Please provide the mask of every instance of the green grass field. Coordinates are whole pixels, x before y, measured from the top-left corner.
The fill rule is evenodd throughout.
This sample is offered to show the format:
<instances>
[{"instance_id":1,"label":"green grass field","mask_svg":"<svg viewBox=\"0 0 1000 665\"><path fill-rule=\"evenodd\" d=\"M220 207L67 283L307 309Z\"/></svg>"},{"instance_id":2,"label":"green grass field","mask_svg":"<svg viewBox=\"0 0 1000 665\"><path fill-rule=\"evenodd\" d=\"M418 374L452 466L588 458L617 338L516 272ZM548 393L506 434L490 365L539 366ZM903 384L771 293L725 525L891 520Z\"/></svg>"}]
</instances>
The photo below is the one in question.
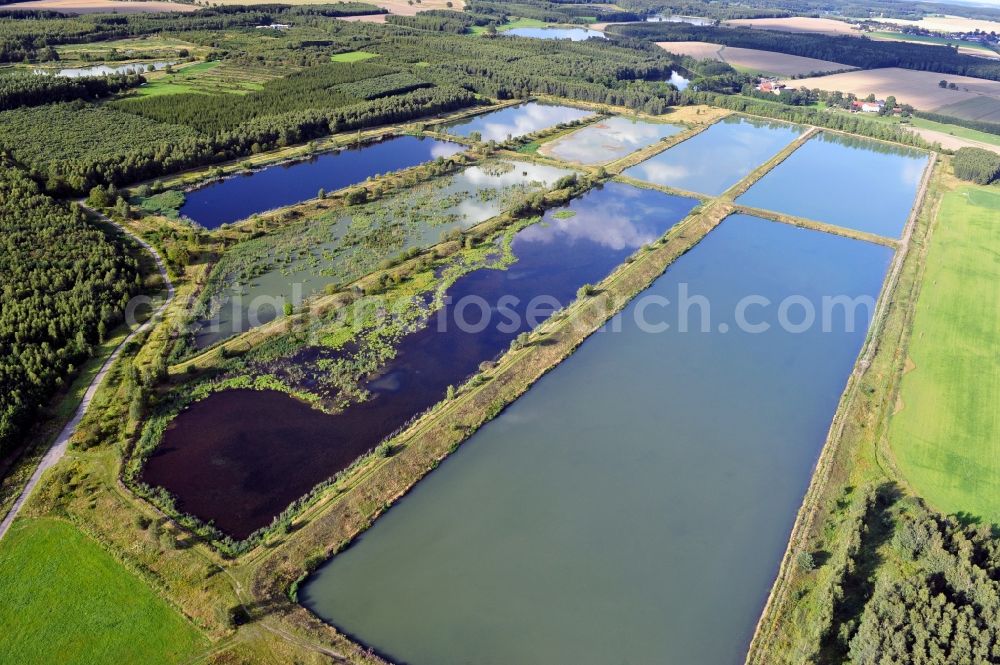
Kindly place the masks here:
<instances>
[{"instance_id":1,"label":"green grass field","mask_svg":"<svg viewBox=\"0 0 1000 665\"><path fill-rule=\"evenodd\" d=\"M91 665L127 663L165 664L182 662L208 643L190 624L150 590L142 580L122 567L101 547L69 523L53 519L19 520L0 544L0 633L3 637L0 664L23 665L50 663Z\"/></svg>"},{"instance_id":2,"label":"green grass field","mask_svg":"<svg viewBox=\"0 0 1000 665\"><path fill-rule=\"evenodd\" d=\"M347 63L358 62L379 56L378 54L364 51L353 51L351 52L336 54L331 56L331 61L336 62L343 62Z\"/></svg>"},{"instance_id":3,"label":"green grass field","mask_svg":"<svg viewBox=\"0 0 1000 665\"><path fill-rule=\"evenodd\" d=\"M149 82L136 90L134 98L190 93L213 94L245 94L263 89L263 83L288 73L293 70L262 67L252 67L218 61L208 61L179 67L172 73L159 72L151 76Z\"/></svg>"},{"instance_id":4,"label":"green grass field","mask_svg":"<svg viewBox=\"0 0 1000 665\"><path fill-rule=\"evenodd\" d=\"M890 426L890 442L900 468L915 490L936 508L948 513L964 512L1000 525L1000 356L996 353L1000 332L1000 188L962 187L945 195L929 251L922 291L917 306L909 354L913 364L903 379L899 404Z\"/></svg>"}]
</instances>

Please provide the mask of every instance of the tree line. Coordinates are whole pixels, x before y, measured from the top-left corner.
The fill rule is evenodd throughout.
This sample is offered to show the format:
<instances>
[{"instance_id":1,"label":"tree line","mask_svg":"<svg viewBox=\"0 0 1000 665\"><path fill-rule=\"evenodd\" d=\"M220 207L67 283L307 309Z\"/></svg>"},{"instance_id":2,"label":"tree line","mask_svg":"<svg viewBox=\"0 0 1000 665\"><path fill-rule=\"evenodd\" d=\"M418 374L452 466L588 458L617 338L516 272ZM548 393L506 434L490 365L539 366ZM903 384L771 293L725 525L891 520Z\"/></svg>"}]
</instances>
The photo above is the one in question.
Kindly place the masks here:
<instances>
[{"instance_id":1,"label":"tree line","mask_svg":"<svg viewBox=\"0 0 1000 665\"><path fill-rule=\"evenodd\" d=\"M827 563L833 585L826 614L826 628L811 657L805 659L822 665L846 662L862 665L905 663L912 665L952 665L1000 663L1000 542L994 536L993 527L934 513L917 499L901 497L893 485L867 489L858 511L839 527L847 541L846 556Z\"/></svg>"},{"instance_id":2,"label":"tree line","mask_svg":"<svg viewBox=\"0 0 1000 665\"><path fill-rule=\"evenodd\" d=\"M796 16L828 16L833 12L840 16L855 18L895 18L917 20L929 15L956 15L969 18L1000 21L1000 9L983 5L961 5L920 0L842 0L834 3L829 0L744 0L621 0L617 5L630 10L704 17L720 19L760 18Z\"/></svg>"},{"instance_id":3,"label":"tree line","mask_svg":"<svg viewBox=\"0 0 1000 665\"><path fill-rule=\"evenodd\" d=\"M900 125L874 121L857 115L824 112L811 107L789 106L776 102L710 92L694 92L684 91L683 98L685 102L693 104L707 104L739 112L802 124L818 126L867 137L918 147L927 148L927 144L921 137L904 129Z\"/></svg>"},{"instance_id":4,"label":"tree line","mask_svg":"<svg viewBox=\"0 0 1000 665\"><path fill-rule=\"evenodd\" d=\"M18 442L36 414L71 377L92 351L120 321L127 301L139 288L138 264L123 248L120 240L89 223L78 209L70 208L42 194L37 185L12 164L6 156L0 159L0 272L4 277L0 286L0 424L0 453L6 452Z\"/></svg>"},{"instance_id":5,"label":"tree line","mask_svg":"<svg viewBox=\"0 0 1000 665\"><path fill-rule=\"evenodd\" d=\"M1000 155L994 152L985 149L972 147L962 147L955 154L952 162L955 174L959 178L979 184L986 185L1000 179Z\"/></svg>"},{"instance_id":6,"label":"tree line","mask_svg":"<svg viewBox=\"0 0 1000 665\"><path fill-rule=\"evenodd\" d=\"M86 43L134 37L172 31L218 31L267 25L291 19L328 18L355 15L386 13L384 9L360 1L322 5L300 6L278 5L233 6L205 8L189 13L148 13L124 15L109 14L66 15L53 12L0 12L0 62L33 62L52 58L53 47L64 44Z\"/></svg>"},{"instance_id":7,"label":"tree line","mask_svg":"<svg viewBox=\"0 0 1000 665\"><path fill-rule=\"evenodd\" d=\"M24 72L15 72L0 76L0 111L29 106L81 99L92 100L109 96L128 89L140 86L146 81L143 76L136 74L127 74L73 78L36 74Z\"/></svg>"},{"instance_id":8,"label":"tree line","mask_svg":"<svg viewBox=\"0 0 1000 665\"><path fill-rule=\"evenodd\" d=\"M876 41L864 37L827 35L812 33L794 33L755 29L719 27L662 22L609 26L608 31L621 36L657 41L696 41L718 43L727 46L758 49L842 63L846 65L867 69L893 67L968 76L992 80L1000 80L1000 62L962 54L955 47L892 41Z\"/></svg>"}]
</instances>

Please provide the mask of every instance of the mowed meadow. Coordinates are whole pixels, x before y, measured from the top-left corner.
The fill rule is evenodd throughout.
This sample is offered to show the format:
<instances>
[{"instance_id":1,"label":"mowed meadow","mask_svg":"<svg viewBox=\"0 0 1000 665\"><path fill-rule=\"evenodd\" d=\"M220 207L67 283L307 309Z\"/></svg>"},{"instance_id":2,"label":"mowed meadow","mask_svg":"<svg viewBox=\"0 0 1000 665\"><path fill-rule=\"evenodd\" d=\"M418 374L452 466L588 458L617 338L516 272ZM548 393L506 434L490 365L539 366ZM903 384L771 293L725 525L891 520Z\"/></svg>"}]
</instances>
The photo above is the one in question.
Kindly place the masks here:
<instances>
[{"instance_id":1,"label":"mowed meadow","mask_svg":"<svg viewBox=\"0 0 1000 665\"><path fill-rule=\"evenodd\" d=\"M924 284L917 306L907 368L890 428L891 446L905 478L936 508L947 513L964 513L988 522L1000 523L1000 357L997 353L997 341L1000 337L1000 259L995 248L1000 212L1000 192L994 187L963 187L945 195L927 258Z\"/></svg>"},{"instance_id":2,"label":"mowed meadow","mask_svg":"<svg viewBox=\"0 0 1000 665\"><path fill-rule=\"evenodd\" d=\"M145 581L123 567L99 545L68 522L54 519L33 519L19 522L0 543L0 632L3 636L0 663L12 665L40 662L88 665L113 665L128 662L152 665L182 662L208 645L207 640L177 612L151 590Z\"/></svg>"}]
</instances>

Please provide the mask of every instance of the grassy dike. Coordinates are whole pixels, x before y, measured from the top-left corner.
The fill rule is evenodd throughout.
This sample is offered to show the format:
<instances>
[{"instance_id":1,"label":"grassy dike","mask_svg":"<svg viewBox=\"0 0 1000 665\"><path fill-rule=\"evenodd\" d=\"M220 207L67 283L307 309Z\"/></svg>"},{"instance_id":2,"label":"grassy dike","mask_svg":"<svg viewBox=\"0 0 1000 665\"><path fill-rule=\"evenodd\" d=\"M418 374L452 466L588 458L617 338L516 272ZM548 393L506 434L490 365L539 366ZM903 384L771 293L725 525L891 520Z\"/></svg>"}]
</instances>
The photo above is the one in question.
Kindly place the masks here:
<instances>
[{"instance_id":1,"label":"grassy dike","mask_svg":"<svg viewBox=\"0 0 1000 665\"><path fill-rule=\"evenodd\" d=\"M888 424L906 358L915 303L920 290L928 242L945 184L947 161L932 159L922 182L915 205L885 283L862 352L849 379L793 529L775 581L754 634L747 657L748 665L809 662L817 655L833 619L833 610L842 576L856 554L857 541L844 535L856 529L866 510L864 492L855 490L899 479L897 474L886 464L880 451L888 431ZM802 554L822 554L822 563L815 567L799 565Z\"/></svg>"},{"instance_id":2,"label":"grassy dike","mask_svg":"<svg viewBox=\"0 0 1000 665\"><path fill-rule=\"evenodd\" d=\"M712 202L696 212L652 246L618 268L598 286L595 296L583 298L532 333L528 346L507 352L496 366L482 374L483 378L467 383L452 400L442 402L391 441L395 452L349 486L337 489L302 516L293 533L266 550L253 554L252 575L249 585L255 604L269 608L268 620L279 621L290 630L298 630L345 653L362 654L360 648L289 599L289 591L297 581L360 534L381 514L487 421L531 387L543 375L570 355L583 341L661 275L674 260L692 248L733 210L727 202Z\"/></svg>"}]
</instances>

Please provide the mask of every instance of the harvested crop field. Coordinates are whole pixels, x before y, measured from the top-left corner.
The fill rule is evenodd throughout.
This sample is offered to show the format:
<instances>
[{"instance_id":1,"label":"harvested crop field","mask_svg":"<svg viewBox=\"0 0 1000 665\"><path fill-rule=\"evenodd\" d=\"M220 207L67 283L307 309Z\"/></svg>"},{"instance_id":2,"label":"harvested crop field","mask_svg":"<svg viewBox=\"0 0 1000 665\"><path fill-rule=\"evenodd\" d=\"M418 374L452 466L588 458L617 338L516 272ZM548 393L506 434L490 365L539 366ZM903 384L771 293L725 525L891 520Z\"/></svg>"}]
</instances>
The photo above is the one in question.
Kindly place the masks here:
<instances>
[{"instance_id":1,"label":"harvested crop field","mask_svg":"<svg viewBox=\"0 0 1000 665\"><path fill-rule=\"evenodd\" d=\"M419 3L410 3L406 0L363 0L367 3L386 9L390 14L405 15L414 15L420 12L435 9L448 9L447 4L448 0L423 0ZM246 5L273 4L273 0L214 0L213 4L224 5ZM385 15L376 14L356 17L339 17L343 20L350 20L368 22L385 22ZM330 4L330 0L282 0L282 4L303 5ZM449 9L460 10L465 6L463 0L452 0L453 6Z\"/></svg>"},{"instance_id":2,"label":"harvested crop field","mask_svg":"<svg viewBox=\"0 0 1000 665\"><path fill-rule=\"evenodd\" d=\"M146 1L130 2L122 0L33 0L1 6L4 11L22 10L27 11L47 10L75 14L110 13L130 14L164 12L192 12L200 8L196 5L164 1Z\"/></svg>"},{"instance_id":3,"label":"harvested crop field","mask_svg":"<svg viewBox=\"0 0 1000 665\"><path fill-rule=\"evenodd\" d=\"M1000 121L1000 82L962 76L895 68L883 68L849 72L820 77L814 77L785 82L795 87L804 87L855 94L863 98L872 93L881 98L891 95L900 103L906 103L924 111L939 111L964 118ZM955 90L940 87L941 79L956 84L959 88Z\"/></svg>"},{"instance_id":4,"label":"harvested crop field","mask_svg":"<svg viewBox=\"0 0 1000 665\"><path fill-rule=\"evenodd\" d=\"M1000 22L967 18L955 16L938 16L934 17L925 17L918 21L902 19L884 18L877 20L887 23L893 23L898 25L915 26L932 31L945 33L960 32L970 32L976 30L987 32L1000 32Z\"/></svg>"},{"instance_id":5,"label":"harvested crop field","mask_svg":"<svg viewBox=\"0 0 1000 665\"><path fill-rule=\"evenodd\" d=\"M920 136L931 144L938 143L946 150L956 150L963 147L973 147L991 151L1000 154L1000 145L993 144L951 134L933 129L911 126L908 130Z\"/></svg>"},{"instance_id":6,"label":"harvested crop field","mask_svg":"<svg viewBox=\"0 0 1000 665\"><path fill-rule=\"evenodd\" d=\"M735 26L748 26L752 28L790 32L809 32L836 35L858 35L857 27L847 22L825 18L796 17L782 18L738 19L724 21L724 25Z\"/></svg>"},{"instance_id":7,"label":"harvested crop field","mask_svg":"<svg viewBox=\"0 0 1000 665\"><path fill-rule=\"evenodd\" d=\"M671 53L690 56L699 59L716 59L727 63L739 69L747 69L775 75L789 76L846 70L852 67L840 63L755 49L729 47L718 44L702 42L659 42L658 45Z\"/></svg>"}]
</instances>

